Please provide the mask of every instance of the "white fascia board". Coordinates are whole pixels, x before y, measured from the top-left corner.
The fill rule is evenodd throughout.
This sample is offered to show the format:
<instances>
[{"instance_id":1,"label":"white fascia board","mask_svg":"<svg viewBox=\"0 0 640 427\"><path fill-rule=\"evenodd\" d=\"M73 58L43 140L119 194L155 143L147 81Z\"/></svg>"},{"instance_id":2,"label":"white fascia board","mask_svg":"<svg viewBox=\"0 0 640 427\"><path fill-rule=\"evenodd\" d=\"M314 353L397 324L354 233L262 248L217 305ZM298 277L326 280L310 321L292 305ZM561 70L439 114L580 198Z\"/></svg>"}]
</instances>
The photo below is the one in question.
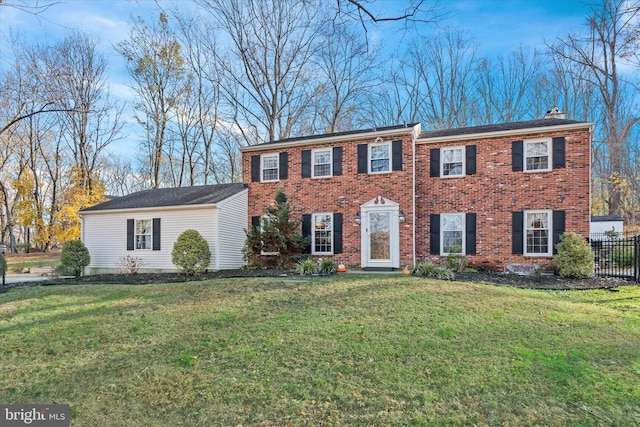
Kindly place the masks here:
<instances>
[{"instance_id":1,"label":"white fascia board","mask_svg":"<svg viewBox=\"0 0 640 427\"><path fill-rule=\"evenodd\" d=\"M78 213L80 217L85 216L97 214L111 214L132 212L134 213L138 212L142 212L186 210L209 209L217 209L219 204L199 204L197 205L185 205L167 206L151 207L137 208L115 209L96 210L92 211L80 212Z\"/></svg>"},{"instance_id":2,"label":"white fascia board","mask_svg":"<svg viewBox=\"0 0 640 427\"><path fill-rule=\"evenodd\" d=\"M588 128L591 132L595 123L591 122L585 122L581 123L567 124L562 125L542 127L538 127L501 131L487 132L472 134L465 134L451 135L439 137L427 138L418 138L416 141L417 144L423 144L447 142L457 142L478 139L495 138L500 137L525 135L535 133L543 133L555 131L574 130Z\"/></svg>"},{"instance_id":3,"label":"white fascia board","mask_svg":"<svg viewBox=\"0 0 640 427\"><path fill-rule=\"evenodd\" d=\"M417 138L421 131L421 125L417 124L413 126L405 128L397 128L392 130L378 131L374 131L345 135L335 135L319 138L302 139L294 141L280 143L276 142L254 146L240 147L240 152L267 151L277 149L308 145L313 144L322 144L351 141L353 140L383 138L387 136L392 136L402 134L413 134L414 139Z\"/></svg>"}]
</instances>

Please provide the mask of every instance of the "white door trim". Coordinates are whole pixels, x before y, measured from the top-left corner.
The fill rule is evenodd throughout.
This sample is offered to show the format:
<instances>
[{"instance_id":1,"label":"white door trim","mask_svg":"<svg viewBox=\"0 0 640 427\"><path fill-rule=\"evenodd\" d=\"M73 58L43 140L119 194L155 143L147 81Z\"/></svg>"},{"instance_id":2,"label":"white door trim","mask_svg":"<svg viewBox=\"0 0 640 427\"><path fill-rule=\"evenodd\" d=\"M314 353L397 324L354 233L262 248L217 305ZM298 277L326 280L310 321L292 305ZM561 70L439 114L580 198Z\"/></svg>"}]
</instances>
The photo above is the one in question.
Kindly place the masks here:
<instances>
[{"instance_id":1,"label":"white door trim","mask_svg":"<svg viewBox=\"0 0 640 427\"><path fill-rule=\"evenodd\" d=\"M379 196L362 205L361 206L361 268L399 268L400 264L399 255L399 204ZM384 214L389 213L390 251L390 258L381 260L377 259L371 259L370 240L370 219L372 214Z\"/></svg>"}]
</instances>

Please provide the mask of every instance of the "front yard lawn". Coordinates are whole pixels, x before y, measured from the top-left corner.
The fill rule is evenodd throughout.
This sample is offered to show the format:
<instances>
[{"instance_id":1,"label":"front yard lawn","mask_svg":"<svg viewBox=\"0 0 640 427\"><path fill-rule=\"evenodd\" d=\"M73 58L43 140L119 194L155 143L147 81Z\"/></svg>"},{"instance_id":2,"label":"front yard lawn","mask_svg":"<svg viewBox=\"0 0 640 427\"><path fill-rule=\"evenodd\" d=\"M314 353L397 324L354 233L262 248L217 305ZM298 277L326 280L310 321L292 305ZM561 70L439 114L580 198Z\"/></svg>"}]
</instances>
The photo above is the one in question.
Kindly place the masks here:
<instances>
[{"instance_id":1,"label":"front yard lawn","mask_svg":"<svg viewBox=\"0 0 640 427\"><path fill-rule=\"evenodd\" d=\"M536 291L457 282L442 282L411 277L347 275L324 278L241 278L154 285L73 285L14 289L0 295L0 403L69 403L73 426L234 426L471 425L605 425L628 426L640 424L640 286L624 286L616 291Z\"/></svg>"}]
</instances>

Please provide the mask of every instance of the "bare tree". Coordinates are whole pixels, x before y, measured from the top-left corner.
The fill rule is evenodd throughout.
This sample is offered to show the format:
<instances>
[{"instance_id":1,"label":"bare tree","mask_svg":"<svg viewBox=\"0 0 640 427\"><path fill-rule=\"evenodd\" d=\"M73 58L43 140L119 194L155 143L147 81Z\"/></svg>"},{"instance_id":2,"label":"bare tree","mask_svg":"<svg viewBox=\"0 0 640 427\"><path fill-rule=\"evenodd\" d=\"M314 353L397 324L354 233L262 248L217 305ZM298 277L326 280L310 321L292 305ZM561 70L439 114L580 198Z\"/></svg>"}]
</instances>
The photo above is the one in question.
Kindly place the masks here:
<instances>
[{"instance_id":1,"label":"bare tree","mask_svg":"<svg viewBox=\"0 0 640 427\"><path fill-rule=\"evenodd\" d=\"M53 98L58 93L59 105L65 110L59 114L65 129L65 138L73 154L75 165L79 172L82 186L91 190L96 166L105 149L112 143L120 138L122 126L120 119L122 108L111 101L106 82L106 74L107 60L96 50L96 42L87 35L79 32L73 32L59 44L40 54L52 78L48 86Z\"/></svg>"},{"instance_id":2,"label":"bare tree","mask_svg":"<svg viewBox=\"0 0 640 427\"><path fill-rule=\"evenodd\" d=\"M221 88L224 96L231 109L230 113L240 128L248 127L268 141L284 138L292 134L299 119L303 116L309 105L308 89L311 85L309 67L310 61L316 50L320 32L319 7L311 2L300 2L296 0L199 0L198 3L211 12L217 23L231 40L231 49L218 57L223 77ZM247 145L258 141L246 138Z\"/></svg>"},{"instance_id":3,"label":"bare tree","mask_svg":"<svg viewBox=\"0 0 640 427\"><path fill-rule=\"evenodd\" d=\"M161 185L161 170L163 163L163 154L165 147L167 126L175 109L176 101L184 89L183 78L185 70L181 47L176 37L169 27L167 16L161 12L158 23L148 25L140 18L134 22L126 40L118 44L117 48L127 61L127 70L133 82L132 87L138 98L134 106L141 115L136 117L145 130L149 138L143 143L148 156L150 178L153 189Z\"/></svg>"},{"instance_id":4,"label":"bare tree","mask_svg":"<svg viewBox=\"0 0 640 427\"><path fill-rule=\"evenodd\" d=\"M353 129L362 125L367 120L362 114L366 111L361 107L364 103L366 94L376 86L378 78L377 74L379 63L379 46L369 46L365 38L352 31L347 23L331 27L327 27L329 31L324 36L325 41L320 48L314 61L321 84L317 91L316 98L320 103L315 109L321 119L320 131L330 133Z\"/></svg>"},{"instance_id":5,"label":"bare tree","mask_svg":"<svg viewBox=\"0 0 640 427\"><path fill-rule=\"evenodd\" d=\"M417 109L420 119L426 123L426 128L437 129L442 129L466 126L472 124L472 113L474 109L475 99L474 82L475 76L477 45L471 37L459 31L447 31L442 33L437 37L426 39L419 39L414 42L408 54L411 68L419 80L418 85L415 89L419 96Z\"/></svg>"},{"instance_id":6,"label":"bare tree","mask_svg":"<svg viewBox=\"0 0 640 427\"><path fill-rule=\"evenodd\" d=\"M543 112L535 102L536 98L535 93L541 89L537 84L543 74L543 65L542 56L537 52L520 47L517 51L511 53L505 57L501 56L494 60L487 58L480 59L476 73L476 85L479 95L475 123L480 124L486 124L516 121L539 118Z\"/></svg>"},{"instance_id":7,"label":"bare tree","mask_svg":"<svg viewBox=\"0 0 640 427\"><path fill-rule=\"evenodd\" d=\"M574 76L590 83L597 93L602 110L602 138L606 145L607 165L608 214L613 215L620 215L623 202L621 185L625 179L622 168L624 148L634 127L640 120L640 116L637 111L630 111L626 109L629 105L626 100L638 86L638 69L636 63L634 72L621 73L620 68L622 64L633 67L628 58L637 59L637 50L640 31L638 20L640 13L640 2L636 0L603 0L598 4L592 5L590 14L587 19L587 34L570 34L548 45L553 55L573 62L585 68L586 72Z\"/></svg>"}]
</instances>

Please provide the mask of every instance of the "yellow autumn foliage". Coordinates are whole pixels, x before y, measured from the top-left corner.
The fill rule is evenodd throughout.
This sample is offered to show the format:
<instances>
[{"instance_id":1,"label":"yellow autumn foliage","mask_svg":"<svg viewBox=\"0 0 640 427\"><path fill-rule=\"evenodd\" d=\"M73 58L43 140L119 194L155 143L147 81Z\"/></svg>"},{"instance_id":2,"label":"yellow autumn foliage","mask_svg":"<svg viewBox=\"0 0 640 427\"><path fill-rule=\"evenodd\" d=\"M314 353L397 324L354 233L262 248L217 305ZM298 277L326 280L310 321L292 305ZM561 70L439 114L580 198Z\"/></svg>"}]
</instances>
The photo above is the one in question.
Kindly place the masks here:
<instances>
[{"instance_id":1,"label":"yellow autumn foliage","mask_svg":"<svg viewBox=\"0 0 640 427\"><path fill-rule=\"evenodd\" d=\"M78 211L105 201L105 188L103 184L94 179L91 190L82 186L80 177L78 171L75 170L71 172L71 186L64 192L60 210L55 214L56 222L53 231L57 239L60 244L72 240L80 239L81 220Z\"/></svg>"}]
</instances>

